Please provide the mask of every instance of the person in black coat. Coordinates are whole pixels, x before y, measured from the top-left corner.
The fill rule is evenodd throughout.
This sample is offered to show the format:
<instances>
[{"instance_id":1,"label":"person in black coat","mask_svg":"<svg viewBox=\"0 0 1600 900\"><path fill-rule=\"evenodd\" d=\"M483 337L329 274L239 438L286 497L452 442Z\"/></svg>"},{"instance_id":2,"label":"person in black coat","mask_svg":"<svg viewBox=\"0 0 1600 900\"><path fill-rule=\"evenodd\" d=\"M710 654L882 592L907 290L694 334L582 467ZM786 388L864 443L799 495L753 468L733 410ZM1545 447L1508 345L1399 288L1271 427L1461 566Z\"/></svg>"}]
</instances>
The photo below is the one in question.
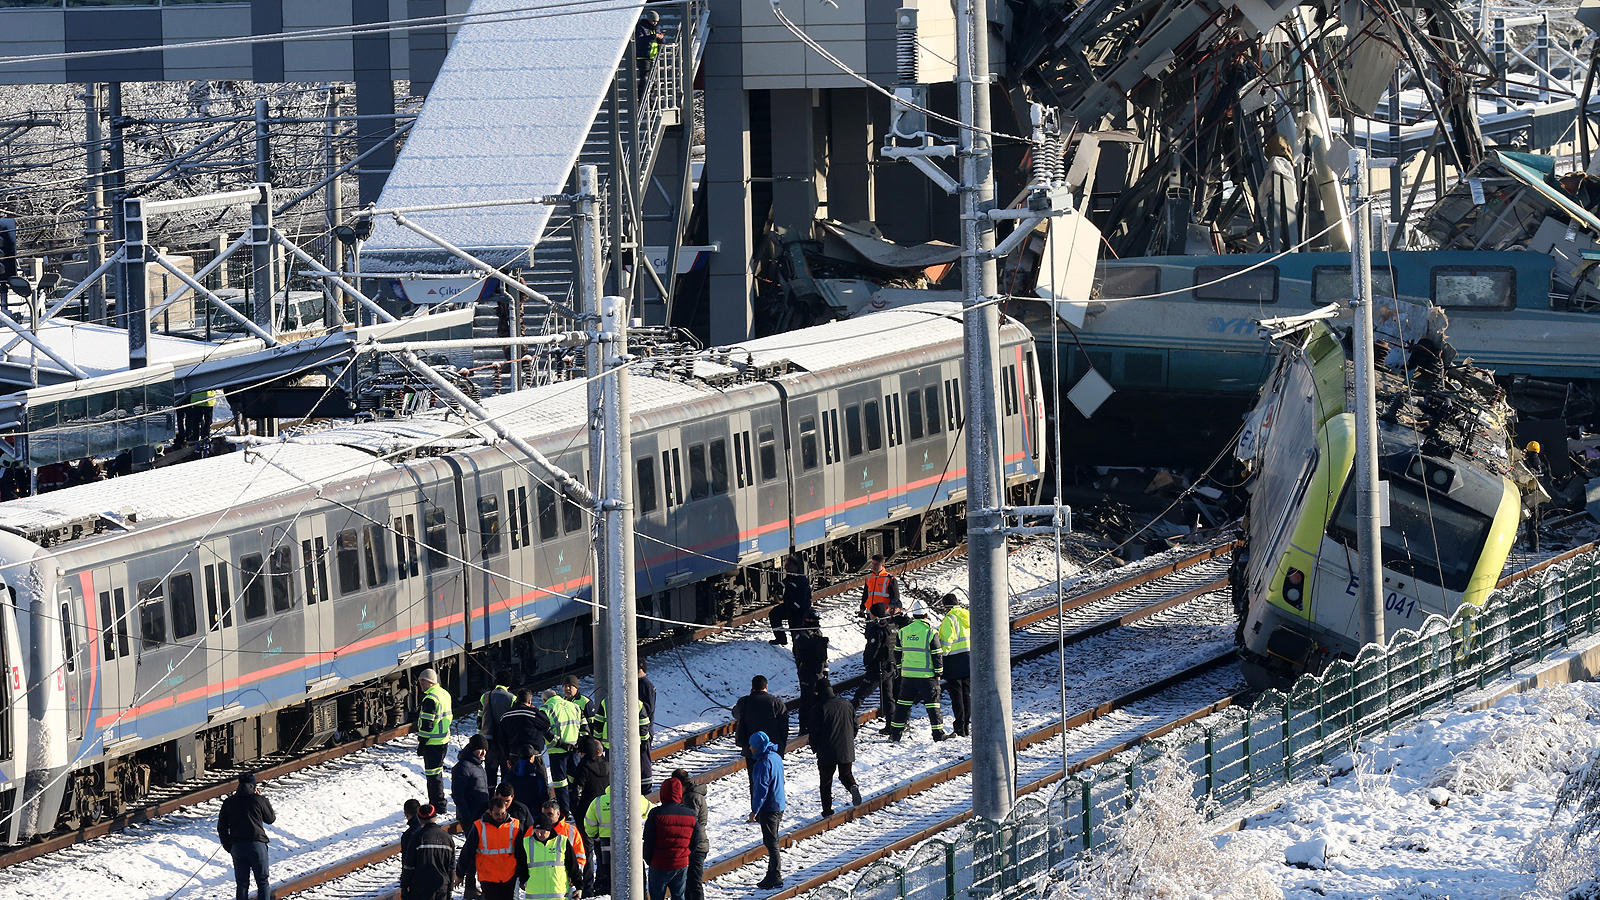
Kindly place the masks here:
<instances>
[{"instance_id":1,"label":"person in black coat","mask_svg":"<svg viewBox=\"0 0 1600 900\"><path fill-rule=\"evenodd\" d=\"M820 779L820 794L823 816L832 815L832 782L836 770L840 781L850 794L852 805L858 805L863 801L852 769L855 758L856 716L854 705L845 698L836 696L830 682L824 678L817 685L818 706L810 736L810 743L817 760Z\"/></svg>"},{"instance_id":2,"label":"person in black coat","mask_svg":"<svg viewBox=\"0 0 1600 900\"><path fill-rule=\"evenodd\" d=\"M794 655L800 691L798 706L799 735L808 734L817 705L816 683L827 675L829 640L822 632L820 620L814 616L796 621Z\"/></svg>"},{"instance_id":3,"label":"person in black coat","mask_svg":"<svg viewBox=\"0 0 1600 900\"><path fill-rule=\"evenodd\" d=\"M787 636L784 627L786 622L791 629L800 628L800 620L816 616L812 603L812 588L810 579L805 573L804 559L799 556L790 556L786 561L781 600L770 613L769 620L775 638L769 642L779 646L787 646Z\"/></svg>"},{"instance_id":4,"label":"person in black coat","mask_svg":"<svg viewBox=\"0 0 1600 900\"><path fill-rule=\"evenodd\" d=\"M548 775L535 746L526 744L510 758L510 768L505 782L511 785L514 790L514 795L528 805L530 809L537 809L550 795Z\"/></svg>"},{"instance_id":5,"label":"person in black coat","mask_svg":"<svg viewBox=\"0 0 1600 900\"><path fill-rule=\"evenodd\" d=\"M592 737L583 737L579 742L581 760L572 776L577 788L577 804L573 811L572 821L581 827L590 805L604 793L610 785L611 777L610 761L605 755L603 747L598 740ZM593 836L585 834L586 846Z\"/></svg>"},{"instance_id":6,"label":"person in black coat","mask_svg":"<svg viewBox=\"0 0 1600 900\"><path fill-rule=\"evenodd\" d=\"M539 756L543 753L551 735L548 717L544 710L535 705L535 695L533 690L521 690L513 707L501 716L495 730L495 741L499 745L500 757L505 763L507 776L524 747L531 745L535 748L535 756L542 771L543 763Z\"/></svg>"},{"instance_id":7,"label":"person in black coat","mask_svg":"<svg viewBox=\"0 0 1600 900\"><path fill-rule=\"evenodd\" d=\"M457 850L449 833L437 824L435 808L429 804L421 807L419 816L422 826L402 841L402 866L400 890L401 900L449 900L454 887Z\"/></svg>"},{"instance_id":8,"label":"person in black coat","mask_svg":"<svg viewBox=\"0 0 1600 900\"><path fill-rule=\"evenodd\" d=\"M268 799L257 792L255 774L246 773L238 779L238 790L222 803L218 819L218 836L223 849L232 855L236 881L236 900L247 900L251 875L256 876L257 900L269 900L270 884L268 876L268 838L264 826L275 822L275 813Z\"/></svg>"},{"instance_id":9,"label":"person in black coat","mask_svg":"<svg viewBox=\"0 0 1600 900\"><path fill-rule=\"evenodd\" d=\"M887 604L879 602L873 605L869 612L865 628L866 645L863 652L864 678L851 702L857 710L874 689L879 689L879 719L886 724L891 720L897 698L894 680L894 651L898 632L891 622Z\"/></svg>"},{"instance_id":10,"label":"person in black coat","mask_svg":"<svg viewBox=\"0 0 1600 900\"><path fill-rule=\"evenodd\" d=\"M776 747L781 756L786 751L790 730L788 711L785 700L767 692L767 678L761 674L752 678L752 693L738 700L733 709L733 717L736 723L736 743L748 761L752 756L750 745L751 736L763 732Z\"/></svg>"},{"instance_id":11,"label":"person in black coat","mask_svg":"<svg viewBox=\"0 0 1600 900\"><path fill-rule=\"evenodd\" d=\"M496 797L505 797L510 801L508 809L509 815L520 823L520 831L524 833L531 829L536 820L531 808L516 797L515 790L509 781L503 781L495 790Z\"/></svg>"},{"instance_id":12,"label":"person in black coat","mask_svg":"<svg viewBox=\"0 0 1600 900\"><path fill-rule=\"evenodd\" d=\"M452 801L456 808L458 820L464 827L469 827L483 815L491 796L487 773L485 768L486 742L481 734L472 736L460 754L451 774Z\"/></svg>"}]
</instances>

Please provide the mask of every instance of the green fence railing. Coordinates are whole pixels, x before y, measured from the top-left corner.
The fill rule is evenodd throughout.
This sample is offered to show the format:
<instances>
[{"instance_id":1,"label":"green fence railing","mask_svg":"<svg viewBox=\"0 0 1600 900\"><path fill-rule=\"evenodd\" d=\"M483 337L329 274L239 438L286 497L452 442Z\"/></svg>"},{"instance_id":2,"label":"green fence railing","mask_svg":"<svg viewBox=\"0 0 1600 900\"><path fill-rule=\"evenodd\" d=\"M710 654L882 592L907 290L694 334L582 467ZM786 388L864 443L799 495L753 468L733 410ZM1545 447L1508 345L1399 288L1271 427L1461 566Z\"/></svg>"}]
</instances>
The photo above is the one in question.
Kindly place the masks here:
<instances>
[{"instance_id":1,"label":"green fence railing","mask_svg":"<svg viewBox=\"0 0 1600 900\"><path fill-rule=\"evenodd\" d=\"M1112 817L1127 809L1157 760L1170 753L1187 764L1197 800L1210 798L1217 813L1247 809L1260 797L1348 751L1361 738L1410 721L1435 704L1483 688L1519 668L1565 650L1600 632L1600 550L1590 549L1495 591L1481 610L1465 610L1450 622L1434 616L1417 632L1403 631L1385 648L1369 646L1353 661L1336 661L1320 674L1303 676L1285 692L1267 691L1248 710L1233 706L1061 780L1021 797L1006 821L976 819L917 845L898 859L871 863L848 890L830 885L810 893L817 900L1012 900L1037 894L1050 872L1099 844Z\"/></svg>"}]
</instances>

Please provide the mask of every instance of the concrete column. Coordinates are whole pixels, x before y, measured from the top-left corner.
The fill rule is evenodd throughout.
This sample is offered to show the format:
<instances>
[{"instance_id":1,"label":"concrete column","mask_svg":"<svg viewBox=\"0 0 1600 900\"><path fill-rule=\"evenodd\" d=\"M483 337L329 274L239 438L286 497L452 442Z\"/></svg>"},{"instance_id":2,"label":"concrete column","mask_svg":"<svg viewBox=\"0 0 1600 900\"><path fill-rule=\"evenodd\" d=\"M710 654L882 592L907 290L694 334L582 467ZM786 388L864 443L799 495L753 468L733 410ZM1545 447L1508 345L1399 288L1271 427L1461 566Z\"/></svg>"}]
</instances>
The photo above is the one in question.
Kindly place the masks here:
<instances>
[{"instance_id":1,"label":"concrete column","mask_svg":"<svg viewBox=\"0 0 1600 900\"><path fill-rule=\"evenodd\" d=\"M876 216L872 162L876 138L868 104L868 88L836 88L830 90L829 153L827 175L828 212L833 219L848 223L874 220Z\"/></svg>"},{"instance_id":2,"label":"concrete column","mask_svg":"<svg viewBox=\"0 0 1600 900\"><path fill-rule=\"evenodd\" d=\"M355 36L351 39L357 115L394 115L390 35L381 33ZM364 119L358 123L357 153L361 154L379 143L385 143L358 165L359 203L364 206L376 202L395 160L394 144L385 141L394 126L392 120ZM390 21L388 0L352 0L353 24L360 25Z\"/></svg>"},{"instance_id":3,"label":"concrete column","mask_svg":"<svg viewBox=\"0 0 1600 900\"><path fill-rule=\"evenodd\" d=\"M773 224L809 235L818 207L815 152L814 91L810 89L771 90L771 142L773 185Z\"/></svg>"},{"instance_id":4,"label":"concrete column","mask_svg":"<svg viewBox=\"0 0 1600 900\"><path fill-rule=\"evenodd\" d=\"M710 341L714 344L733 344L750 338L753 325L751 260L754 250L750 181L749 99L743 85L743 51L740 41L742 13L738 3L716 3L710 9L712 30L703 60L706 126L706 163L703 176L706 181L709 241L720 244L720 252L711 254L709 262Z\"/></svg>"}]
</instances>

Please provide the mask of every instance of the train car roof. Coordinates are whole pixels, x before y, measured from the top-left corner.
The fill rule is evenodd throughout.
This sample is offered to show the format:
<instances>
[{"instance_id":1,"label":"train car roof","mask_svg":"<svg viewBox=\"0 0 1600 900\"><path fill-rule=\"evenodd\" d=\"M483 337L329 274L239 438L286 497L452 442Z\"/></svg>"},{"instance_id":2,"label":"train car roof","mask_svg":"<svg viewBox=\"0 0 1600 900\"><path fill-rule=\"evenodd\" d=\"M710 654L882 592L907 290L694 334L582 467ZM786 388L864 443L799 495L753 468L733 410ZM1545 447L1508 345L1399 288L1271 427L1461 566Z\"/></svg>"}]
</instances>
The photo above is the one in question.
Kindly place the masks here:
<instances>
[{"instance_id":1,"label":"train car roof","mask_svg":"<svg viewBox=\"0 0 1600 900\"><path fill-rule=\"evenodd\" d=\"M400 467L386 457L416 447L456 449L483 445L491 431L482 425L470 430L459 413L438 409L407 418L351 424L250 446L247 450L0 503L0 527L49 544L125 527L141 530L155 524L220 512L319 485L364 481ZM794 368L815 373L863 365L892 352L914 351L960 338L959 304L937 301L749 341L732 348L733 367L712 363L707 374L749 367L779 375ZM481 405L515 433L531 440L581 427L589 405L583 380L570 380L485 399ZM713 377L709 383L665 364L641 372L632 379L631 398L634 415L680 409L725 393Z\"/></svg>"}]
</instances>

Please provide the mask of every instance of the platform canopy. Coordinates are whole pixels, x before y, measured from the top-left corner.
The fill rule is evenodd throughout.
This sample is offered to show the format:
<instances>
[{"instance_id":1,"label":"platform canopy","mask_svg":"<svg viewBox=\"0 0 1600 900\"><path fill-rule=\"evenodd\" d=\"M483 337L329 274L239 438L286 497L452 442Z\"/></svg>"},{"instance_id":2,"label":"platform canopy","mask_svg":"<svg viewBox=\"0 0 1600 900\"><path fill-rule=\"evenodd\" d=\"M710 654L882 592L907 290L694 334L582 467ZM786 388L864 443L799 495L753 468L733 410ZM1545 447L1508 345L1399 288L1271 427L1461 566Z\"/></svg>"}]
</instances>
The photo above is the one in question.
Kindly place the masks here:
<instances>
[{"instance_id":1,"label":"platform canopy","mask_svg":"<svg viewBox=\"0 0 1600 900\"><path fill-rule=\"evenodd\" d=\"M469 15L491 18L463 23L381 194L378 210L538 197L563 193L586 136L630 41L643 6L642 0L600 0L583 3L542 3L532 8L526 0L473 0ZM494 266L526 264L543 234L551 212L546 206L521 205L408 213L407 218ZM381 214L362 253L365 272L446 272L466 269L461 261Z\"/></svg>"}]
</instances>

